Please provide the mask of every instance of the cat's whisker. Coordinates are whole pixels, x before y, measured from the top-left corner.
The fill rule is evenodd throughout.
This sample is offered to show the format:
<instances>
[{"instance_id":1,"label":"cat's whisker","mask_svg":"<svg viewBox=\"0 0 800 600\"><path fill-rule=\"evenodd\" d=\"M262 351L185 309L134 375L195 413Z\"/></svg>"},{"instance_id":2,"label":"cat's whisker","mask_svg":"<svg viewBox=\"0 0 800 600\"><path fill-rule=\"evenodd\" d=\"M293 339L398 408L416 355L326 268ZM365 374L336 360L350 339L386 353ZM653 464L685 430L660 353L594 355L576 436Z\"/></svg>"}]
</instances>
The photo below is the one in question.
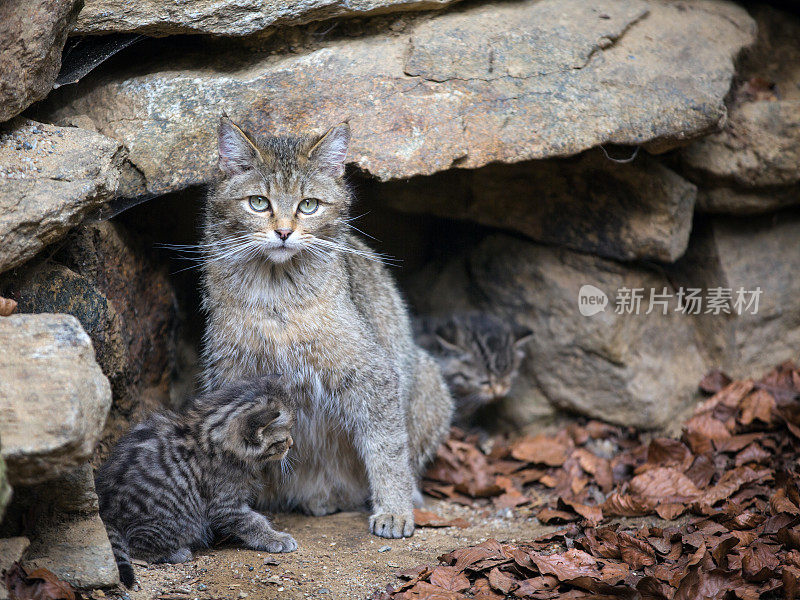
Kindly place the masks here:
<instances>
[{"instance_id":1,"label":"cat's whisker","mask_svg":"<svg viewBox=\"0 0 800 600\"><path fill-rule=\"evenodd\" d=\"M395 259L387 255L370 251L362 250L337 242L323 238L315 237L311 243L327 249L336 250L365 258L364 259L392 266L398 266L399 259Z\"/></svg>"},{"instance_id":2,"label":"cat's whisker","mask_svg":"<svg viewBox=\"0 0 800 600\"><path fill-rule=\"evenodd\" d=\"M350 224L346 221L343 223L349 228L371 239L379 242L380 240L356 227Z\"/></svg>"}]
</instances>

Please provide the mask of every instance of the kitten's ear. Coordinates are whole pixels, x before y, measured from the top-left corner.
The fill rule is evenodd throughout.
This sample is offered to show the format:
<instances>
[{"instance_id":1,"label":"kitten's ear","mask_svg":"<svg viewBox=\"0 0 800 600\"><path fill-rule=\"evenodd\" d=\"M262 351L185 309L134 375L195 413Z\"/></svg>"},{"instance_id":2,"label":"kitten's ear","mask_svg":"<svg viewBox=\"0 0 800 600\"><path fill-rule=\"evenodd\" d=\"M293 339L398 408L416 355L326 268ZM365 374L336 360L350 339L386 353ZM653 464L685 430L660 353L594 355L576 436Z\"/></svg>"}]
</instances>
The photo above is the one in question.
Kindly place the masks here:
<instances>
[{"instance_id":1,"label":"kitten's ear","mask_svg":"<svg viewBox=\"0 0 800 600\"><path fill-rule=\"evenodd\" d=\"M532 339L533 335L533 331L529 328L517 325L514 325L513 334L515 339L514 344L515 348L519 348L526 343Z\"/></svg>"},{"instance_id":2,"label":"kitten's ear","mask_svg":"<svg viewBox=\"0 0 800 600\"><path fill-rule=\"evenodd\" d=\"M348 122L343 122L328 130L312 147L308 153L308 158L318 164L320 170L333 177L338 178L344 174L344 166L350 140L350 128Z\"/></svg>"},{"instance_id":3,"label":"kitten's ear","mask_svg":"<svg viewBox=\"0 0 800 600\"><path fill-rule=\"evenodd\" d=\"M252 169L260 161L259 152L253 143L241 129L227 117L223 116L220 120L218 144L219 156L219 168L227 175L235 175Z\"/></svg>"},{"instance_id":4,"label":"kitten's ear","mask_svg":"<svg viewBox=\"0 0 800 600\"><path fill-rule=\"evenodd\" d=\"M273 422L280 417L280 412L271 407L254 411L247 415L246 424L246 430L245 434L248 439L254 443L259 443L262 431Z\"/></svg>"}]
</instances>

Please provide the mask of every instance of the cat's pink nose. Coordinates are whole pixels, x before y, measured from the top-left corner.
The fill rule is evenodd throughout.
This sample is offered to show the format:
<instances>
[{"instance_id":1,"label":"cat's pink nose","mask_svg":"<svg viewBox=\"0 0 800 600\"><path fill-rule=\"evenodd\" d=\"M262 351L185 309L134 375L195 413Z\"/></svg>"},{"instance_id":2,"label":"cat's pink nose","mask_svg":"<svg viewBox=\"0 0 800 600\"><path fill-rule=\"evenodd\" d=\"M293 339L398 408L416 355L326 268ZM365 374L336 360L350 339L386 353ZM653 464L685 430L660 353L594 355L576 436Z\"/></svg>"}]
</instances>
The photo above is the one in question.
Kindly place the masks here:
<instances>
[{"instance_id":1,"label":"cat's pink nose","mask_svg":"<svg viewBox=\"0 0 800 600\"><path fill-rule=\"evenodd\" d=\"M279 237L281 241L286 241L291 234L293 233L293 229L284 228L280 228L282 229L277 229L275 230L275 234Z\"/></svg>"}]
</instances>

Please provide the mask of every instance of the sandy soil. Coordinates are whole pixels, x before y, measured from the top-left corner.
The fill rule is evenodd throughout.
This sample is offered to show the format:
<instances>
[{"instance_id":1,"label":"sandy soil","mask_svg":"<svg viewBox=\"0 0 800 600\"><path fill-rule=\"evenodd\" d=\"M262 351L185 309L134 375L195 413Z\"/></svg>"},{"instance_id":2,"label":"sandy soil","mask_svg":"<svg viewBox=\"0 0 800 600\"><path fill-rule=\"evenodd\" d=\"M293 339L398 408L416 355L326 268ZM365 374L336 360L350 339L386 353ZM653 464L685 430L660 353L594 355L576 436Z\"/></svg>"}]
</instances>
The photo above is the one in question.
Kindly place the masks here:
<instances>
[{"instance_id":1,"label":"sandy soil","mask_svg":"<svg viewBox=\"0 0 800 600\"><path fill-rule=\"evenodd\" d=\"M398 570L424 563L436 563L438 556L457 547L478 543L490 538L512 542L533 538L556 528L541 526L536 520L519 513L514 516L508 511L499 513L492 508L474 509L429 499L426 508L449 518L464 517L472 524L467 528L418 528L414 537L402 540L385 540L368 534L366 513L344 513L318 518L293 514L277 515L275 521L277 527L292 534L299 543L299 550L289 554L272 554L229 547L214 548L196 553L192 561L179 565L158 565L134 564L138 583L133 590L93 591L92 598L118 598L124 600L199 600L215 598L236 599L271 599L316 598L330 600L367 598L376 589L400 581L394 576Z\"/></svg>"}]
</instances>

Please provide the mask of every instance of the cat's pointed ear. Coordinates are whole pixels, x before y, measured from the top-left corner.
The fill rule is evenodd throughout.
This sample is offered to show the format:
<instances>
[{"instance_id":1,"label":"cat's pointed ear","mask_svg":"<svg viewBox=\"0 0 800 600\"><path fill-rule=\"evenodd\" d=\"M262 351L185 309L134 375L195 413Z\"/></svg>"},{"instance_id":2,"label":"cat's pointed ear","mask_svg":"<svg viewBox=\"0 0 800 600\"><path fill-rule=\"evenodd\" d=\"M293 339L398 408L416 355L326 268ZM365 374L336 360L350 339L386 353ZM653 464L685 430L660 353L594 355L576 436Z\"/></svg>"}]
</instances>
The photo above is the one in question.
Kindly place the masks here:
<instances>
[{"instance_id":1,"label":"cat's pointed ear","mask_svg":"<svg viewBox=\"0 0 800 600\"><path fill-rule=\"evenodd\" d=\"M264 429L279 418L281 413L273 408L264 408L250 413L247 417L246 422L246 437L250 440L256 442L259 440Z\"/></svg>"},{"instance_id":2,"label":"cat's pointed ear","mask_svg":"<svg viewBox=\"0 0 800 600\"><path fill-rule=\"evenodd\" d=\"M348 122L343 122L328 130L311 148L308 153L309 160L316 162L321 171L336 178L341 177L344 173L346 158L350 140L350 128Z\"/></svg>"},{"instance_id":3,"label":"cat's pointed ear","mask_svg":"<svg viewBox=\"0 0 800 600\"><path fill-rule=\"evenodd\" d=\"M513 330L514 340L514 347L519 348L532 339L533 335L533 331L526 327L518 325L514 325Z\"/></svg>"},{"instance_id":4,"label":"cat's pointed ear","mask_svg":"<svg viewBox=\"0 0 800 600\"><path fill-rule=\"evenodd\" d=\"M259 152L245 132L226 116L220 118L218 143L219 157L218 167L228 176L245 172L253 168L260 160Z\"/></svg>"}]
</instances>

